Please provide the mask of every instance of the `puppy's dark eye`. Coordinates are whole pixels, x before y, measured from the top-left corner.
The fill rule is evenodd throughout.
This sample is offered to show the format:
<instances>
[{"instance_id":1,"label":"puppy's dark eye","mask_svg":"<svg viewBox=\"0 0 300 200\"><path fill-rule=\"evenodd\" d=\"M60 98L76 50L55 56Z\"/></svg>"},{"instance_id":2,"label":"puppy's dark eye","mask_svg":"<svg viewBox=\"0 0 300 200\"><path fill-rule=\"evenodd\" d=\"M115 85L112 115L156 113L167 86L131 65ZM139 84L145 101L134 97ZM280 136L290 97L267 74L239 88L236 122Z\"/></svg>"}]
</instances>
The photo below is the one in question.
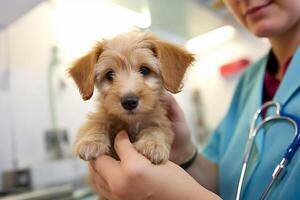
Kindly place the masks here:
<instances>
[{"instance_id":1,"label":"puppy's dark eye","mask_svg":"<svg viewBox=\"0 0 300 200\"><path fill-rule=\"evenodd\" d=\"M150 70L148 67L142 66L141 66L139 70L140 73L144 76L145 76L149 75L151 71Z\"/></svg>"},{"instance_id":2,"label":"puppy's dark eye","mask_svg":"<svg viewBox=\"0 0 300 200\"><path fill-rule=\"evenodd\" d=\"M107 72L105 76L106 79L110 81L113 81L115 74L115 72L111 70Z\"/></svg>"}]
</instances>

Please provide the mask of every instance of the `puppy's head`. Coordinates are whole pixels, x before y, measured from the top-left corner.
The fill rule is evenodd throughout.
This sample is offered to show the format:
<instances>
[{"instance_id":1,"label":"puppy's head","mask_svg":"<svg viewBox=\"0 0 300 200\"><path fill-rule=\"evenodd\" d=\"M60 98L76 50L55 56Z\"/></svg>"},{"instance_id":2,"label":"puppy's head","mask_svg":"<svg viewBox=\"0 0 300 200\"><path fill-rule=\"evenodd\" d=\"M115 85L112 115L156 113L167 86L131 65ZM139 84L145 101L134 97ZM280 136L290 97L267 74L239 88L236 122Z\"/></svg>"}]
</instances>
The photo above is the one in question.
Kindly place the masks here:
<instances>
[{"instance_id":1,"label":"puppy's head","mask_svg":"<svg viewBox=\"0 0 300 200\"><path fill-rule=\"evenodd\" d=\"M77 60L70 69L69 73L76 83L84 100L90 99L93 94L94 86L98 88L100 95L100 101L108 113L124 118L131 116L136 116L150 112L159 100L159 97L164 88L173 93L179 92L181 86L181 82L187 68L194 60L192 54L177 46L160 40L150 33L131 32L126 34L120 35L112 39L100 42L86 55Z\"/></svg>"}]
</instances>

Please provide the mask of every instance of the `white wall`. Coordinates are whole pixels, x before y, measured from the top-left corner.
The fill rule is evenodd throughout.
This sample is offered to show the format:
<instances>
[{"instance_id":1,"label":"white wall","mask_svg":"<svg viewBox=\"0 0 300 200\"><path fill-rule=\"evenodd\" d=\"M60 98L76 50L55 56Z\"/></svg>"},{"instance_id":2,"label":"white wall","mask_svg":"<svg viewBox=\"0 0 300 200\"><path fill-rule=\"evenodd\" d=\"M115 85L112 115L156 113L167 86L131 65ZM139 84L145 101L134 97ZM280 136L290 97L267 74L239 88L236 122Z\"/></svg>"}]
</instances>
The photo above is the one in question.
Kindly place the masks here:
<instances>
[{"instance_id":1,"label":"white wall","mask_svg":"<svg viewBox=\"0 0 300 200\"><path fill-rule=\"evenodd\" d=\"M12 159L13 155L12 156L11 137L11 118L9 98L9 88L8 82L9 80L7 76L8 74L8 69L6 55L6 48L5 34L4 32L0 32L0 138L1 136L0 145L0 174L4 171L13 167ZM2 182L0 180L0 190L2 186Z\"/></svg>"},{"instance_id":2,"label":"white wall","mask_svg":"<svg viewBox=\"0 0 300 200\"><path fill-rule=\"evenodd\" d=\"M7 28L9 50L8 54L11 73L10 81L11 89L11 100L13 117L12 121L13 125L13 134L15 135L16 151L18 162L18 167L26 167L33 163L35 163L45 159L45 153L43 135L45 129L49 127L49 121L48 104L46 79L47 67L49 60L49 50L51 46L51 40L49 26L48 11L47 6L43 4L42 6L38 6L19 20Z\"/></svg>"},{"instance_id":3,"label":"white wall","mask_svg":"<svg viewBox=\"0 0 300 200\"><path fill-rule=\"evenodd\" d=\"M46 2L37 6L30 12L10 26L5 30L8 36L8 57L10 69L10 97L9 102L12 115L10 122L13 127L13 134L15 138L17 163L18 168L29 167L48 160L48 155L46 151L44 136L45 131L52 128L50 118L48 84L47 80L48 76L48 69L51 58L51 51L55 43L53 36L51 13L51 4ZM56 116L58 119L58 128L66 129L69 132L71 140L74 140L75 135L78 128L85 118L86 113L90 111L92 107L92 101L83 103L76 87L74 83L67 79L66 72L69 63L62 59L55 67L54 74L54 80L55 84L54 89ZM60 88L61 81L65 83L66 88ZM0 145L2 147L2 139Z\"/></svg>"},{"instance_id":4,"label":"white wall","mask_svg":"<svg viewBox=\"0 0 300 200\"><path fill-rule=\"evenodd\" d=\"M46 162L50 162L48 153L46 152L44 136L45 131L51 129L49 106L49 99L47 78L48 68L51 58L51 49L55 43L53 37L50 14L52 5L46 2L41 4L0 33L0 84L2 83L2 75L9 68L9 76L4 79L9 82L9 88L3 90L0 85L0 133L1 137L0 142L0 175L3 171L15 168L37 167ZM74 83L68 80L65 73L68 63L63 60L55 67L54 75L56 107L58 122L58 128L66 129L70 135L71 140L74 140L75 135L78 128L85 118L86 113L90 111L92 102L84 103L81 99L78 91ZM59 81L64 81L66 85L66 89L60 89ZM0 190L2 181L0 176ZM15 164L12 159L16 160ZM78 176L83 174L78 173Z\"/></svg>"},{"instance_id":5,"label":"white wall","mask_svg":"<svg viewBox=\"0 0 300 200\"><path fill-rule=\"evenodd\" d=\"M4 31L0 31L0 67L3 68L4 68L7 62L6 60L5 49L5 35Z\"/></svg>"},{"instance_id":6,"label":"white wall","mask_svg":"<svg viewBox=\"0 0 300 200\"><path fill-rule=\"evenodd\" d=\"M11 70L11 90L12 96L11 100L13 117L12 122L16 139L18 167L27 167L47 160L47 153L45 147L44 135L45 131L51 129L49 105L49 98L47 77L48 71L48 67L51 60L51 50L54 44L50 15L51 9L49 3L42 3L25 16L10 26L7 30L9 37L8 43L9 47L9 52L8 52ZM75 134L80 120L77 120L77 115L81 120L86 112L74 111L75 108L80 108L84 107L75 105L81 103L79 94L75 101L74 95L78 93L72 93L72 97L68 96L70 88L67 87L62 93L58 89L58 85L56 84L55 92L57 110L59 108L58 114L63 116L58 116L60 128L64 128L71 132L71 139ZM67 66L57 65L54 80L56 82L60 79L66 79L66 74L57 72L63 72ZM71 92L78 92L73 87Z\"/></svg>"}]
</instances>

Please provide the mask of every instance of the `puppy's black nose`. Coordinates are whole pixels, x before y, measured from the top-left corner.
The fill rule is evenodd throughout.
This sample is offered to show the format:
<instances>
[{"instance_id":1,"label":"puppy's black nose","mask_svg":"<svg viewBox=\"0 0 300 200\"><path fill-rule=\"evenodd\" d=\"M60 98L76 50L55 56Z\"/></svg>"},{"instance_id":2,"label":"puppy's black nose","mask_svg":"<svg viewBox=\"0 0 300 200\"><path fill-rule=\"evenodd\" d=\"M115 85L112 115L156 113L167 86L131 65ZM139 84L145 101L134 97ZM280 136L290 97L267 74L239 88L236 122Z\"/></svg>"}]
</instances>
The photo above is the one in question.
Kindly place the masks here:
<instances>
[{"instance_id":1,"label":"puppy's black nose","mask_svg":"<svg viewBox=\"0 0 300 200\"><path fill-rule=\"evenodd\" d=\"M136 96L132 95L129 95L122 97L121 101L123 108L130 111L134 109L138 106L139 98Z\"/></svg>"}]
</instances>

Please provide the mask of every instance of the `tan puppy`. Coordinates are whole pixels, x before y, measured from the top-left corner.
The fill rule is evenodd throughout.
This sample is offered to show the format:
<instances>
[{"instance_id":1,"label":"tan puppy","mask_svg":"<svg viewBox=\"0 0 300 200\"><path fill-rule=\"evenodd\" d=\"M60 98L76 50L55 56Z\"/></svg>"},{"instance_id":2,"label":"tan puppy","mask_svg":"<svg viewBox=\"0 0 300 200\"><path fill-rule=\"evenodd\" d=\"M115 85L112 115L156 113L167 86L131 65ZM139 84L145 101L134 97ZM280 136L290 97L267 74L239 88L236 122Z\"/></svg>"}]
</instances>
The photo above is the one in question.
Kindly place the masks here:
<instances>
[{"instance_id":1,"label":"tan puppy","mask_svg":"<svg viewBox=\"0 0 300 200\"><path fill-rule=\"evenodd\" d=\"M95 85L99 92L97 111L89 115L87 122L81 127L75 145L75 151L78 156L85 160L89 160L94 159L100 155L105 154L111 155L117 158L113 146L115 135L121 130L126 130L137 151L147 157L152 163L157 164L162 163L168 160L173 137L170 121L168 120L166 110L160 99L165 89L173 93L179 92L184 74L187 68L194 60L193 55L178 46L160 40L151 33L132 32L120 35L112 39L104 40L96 44L95 48L86 55L76 61L69 71L69 73L76 83L84 100L91 99Z\"/></svg>"}]
</instances>

